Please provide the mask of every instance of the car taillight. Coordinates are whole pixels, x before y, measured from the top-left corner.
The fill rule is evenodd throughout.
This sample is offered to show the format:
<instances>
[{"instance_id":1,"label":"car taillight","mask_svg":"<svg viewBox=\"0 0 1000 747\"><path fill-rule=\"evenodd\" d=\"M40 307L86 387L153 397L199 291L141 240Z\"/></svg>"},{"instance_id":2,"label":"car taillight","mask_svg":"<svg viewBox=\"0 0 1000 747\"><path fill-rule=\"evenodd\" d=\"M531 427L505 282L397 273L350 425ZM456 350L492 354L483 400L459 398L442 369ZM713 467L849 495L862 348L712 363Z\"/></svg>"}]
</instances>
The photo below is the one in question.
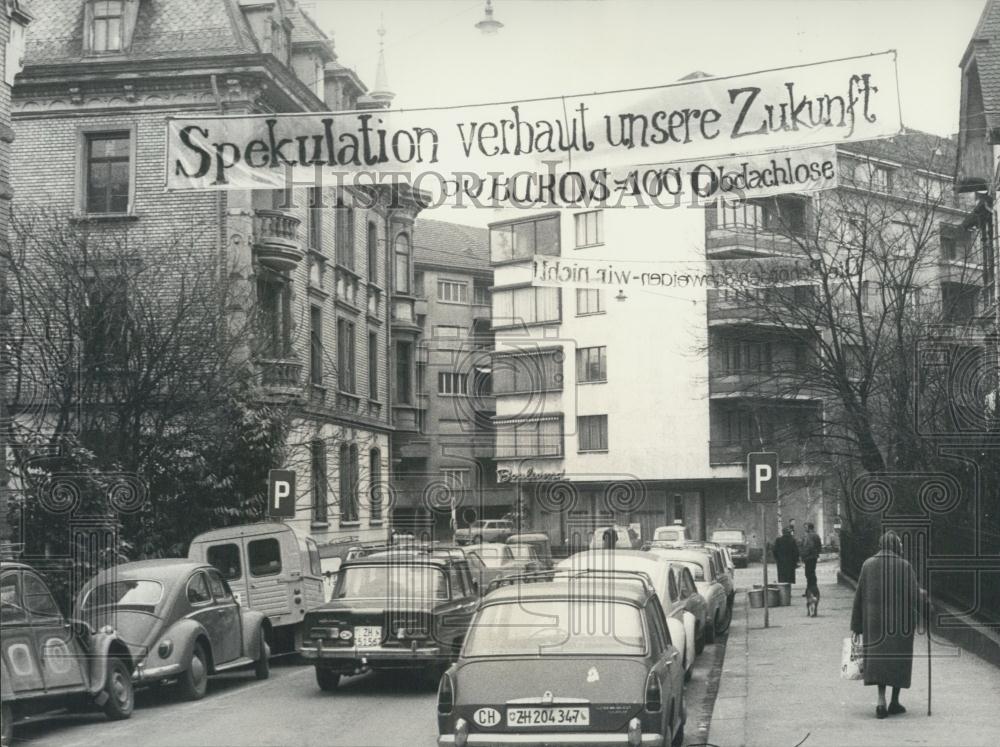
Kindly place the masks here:
<instances>
[{"instance_id":1,"label":"car taillight","mask_svg":"<svg viewBox=\"0 0 1000 747\"><path fill-rule=\"evenodd\" d=\"M655 675L652 672L648 677L645 692L645 710L649 712L657 712L661 710L662 706L662 700L659 682Z\"/></svg>"},{"instance_id":2,"label":"car taillight","mask_svg":"<svg viewBox=\"0 0 1000 747\"><path fill-rule=\"evenodd\" d=\"M441 715L450 715L454 707L454 686L450 675L446 673L442 676L438 691L438 713Z\"/></svg>"}]
</instances>

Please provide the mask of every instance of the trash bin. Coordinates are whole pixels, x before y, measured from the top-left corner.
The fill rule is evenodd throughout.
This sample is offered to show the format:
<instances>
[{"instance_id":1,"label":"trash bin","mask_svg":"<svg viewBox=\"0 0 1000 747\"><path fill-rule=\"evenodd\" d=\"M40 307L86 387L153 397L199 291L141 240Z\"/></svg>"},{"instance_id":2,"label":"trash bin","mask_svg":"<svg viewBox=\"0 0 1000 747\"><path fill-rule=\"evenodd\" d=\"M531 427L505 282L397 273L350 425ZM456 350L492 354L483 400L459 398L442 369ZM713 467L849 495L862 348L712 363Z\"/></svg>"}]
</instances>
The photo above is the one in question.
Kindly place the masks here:
<instances>
[{"instance_id":1,"label":"trash bin","mask_svg":"<svg viewBox=\"0 0 1000 747\"><path fill-rule=\"evenodd\" d=\"M764 606L763 593L762 589L755 589L747 592L749 604L751 608L761 608Z\"/></svg>"},{"instance_id":2,"label":"trash bin","mask_svg":"<svg viewBox=\"0 0 1000 747\"><path fill-rule=\"evenodd\" d=\"M786 606L790 604L790 584L772 584L768 583L768 590L767 603L769 608L781 606ZM788 586L788 593L787 597L782 593L781 588L783 585ZM762 584L754 584L754 591L762 591ZM761 606L764 604L762 600Z\"/></svg>"},{"instance_id":3,"label":"trash bin","mask_svg":"<svg viewBox=\"0 0 1000 747\"><path fill-rule=\"evenodd\" d=\"M769 585L767 592L767 603L769 607L777 607L782 605L782 599L780 590L777 587Z\"/></svg>"},{"instance_id":4,"label":"trash bin","mask_svg":"<svg viewBox=\"0 0 1000 747\"><path fill-rule=\"evenodd\" d=\"M791 583L786 582L782 582L777 584L780 593L781 605L784 606L789 606L791 602Z\"/></svg>"}]
</instances>

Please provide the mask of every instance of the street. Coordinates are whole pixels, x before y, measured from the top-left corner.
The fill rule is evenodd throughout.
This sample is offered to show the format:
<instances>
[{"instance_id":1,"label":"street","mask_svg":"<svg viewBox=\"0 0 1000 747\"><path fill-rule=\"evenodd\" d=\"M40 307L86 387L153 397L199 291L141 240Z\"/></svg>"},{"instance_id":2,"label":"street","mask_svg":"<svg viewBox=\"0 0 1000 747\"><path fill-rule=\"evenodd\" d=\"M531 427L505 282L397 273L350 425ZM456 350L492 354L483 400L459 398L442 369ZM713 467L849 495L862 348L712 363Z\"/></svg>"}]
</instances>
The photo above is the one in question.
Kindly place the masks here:
<instances>
[{"instance_id":1,"label":"street","mask_svg":"<svg viewBox=\"0 0 1000 747\"><path fill-rule=\"evenodd\" d=\"M372 673L344 680L336 693L323 693L316 685L312 667L274 661L270 679L259 683L247 672L227 674L211 679L207 696L202 701L182 703L167 692L143 691L137 695L136 710L128 721L108 723L100 713L54 715L19 722L13 744L35 747L98 747L109 744L141 744L147 747L173 747L179 744L195 744L263 746L294 743L300 747L339 745L347 747L433 746L438 735L435 714L436 694L415 678L377 676ZM698 658L688 692L689 713L686 745L705 741L698 727L706 721L718 681L718 663L726 643L709 644Z\"/></svg>"}]
</instances>

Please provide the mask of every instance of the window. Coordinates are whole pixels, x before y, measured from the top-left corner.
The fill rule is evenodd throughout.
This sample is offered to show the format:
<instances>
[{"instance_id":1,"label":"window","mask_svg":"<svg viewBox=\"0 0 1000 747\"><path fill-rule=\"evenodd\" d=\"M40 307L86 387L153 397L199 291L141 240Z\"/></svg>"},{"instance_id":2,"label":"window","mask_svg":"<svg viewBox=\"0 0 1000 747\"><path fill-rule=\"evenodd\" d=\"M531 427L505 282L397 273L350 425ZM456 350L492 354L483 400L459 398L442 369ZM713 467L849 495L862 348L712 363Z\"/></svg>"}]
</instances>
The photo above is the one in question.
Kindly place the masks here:
<instances>
[{"instance_id":1,"label":"window","mask_svg":"<svg viewBox=\"0 0 1000 747\"><path fill-rule=\"evenodd\" d=\"M578 316L604 313L605 309L603 303L603 291L596 289L576 289L576 313Z\"/></svg>"},{"instance_id":2,"label":"window","mask_svg":"<svg viewBox=\"0 0 1000 747\"><path fill-rule=\"evenodd\" d=\"M444 372L438 372L438 394L445 395L467 395L467 374L462 373Z\"/></svg>"},{"instance_id":3,"label":"window","mask_svg":"<svg viewBox=\"0 0 1000 747\"><path fill-rule=\"evenodd\" d=\"M328 519L327 504L328 485L327 476L327 469L326 446L322 440L313 440L310 445L311 457L312 521L319 523L326 523Z\"/></svg>"},{"instance_id":4,"label":"window","mask_svg":"<svg viewBox=\"0 0 1000 747\"><path fill-rule=\"evenodd\" d=\"M946 323L965 323L970 321L976 316L978 303L979 290L978 286L951 282L941 282L942 313L943 319Z\"/></svg>"},{"instance_id":5,"label":"window","mask_svg":"<svg viewBox=\"0 0 1000 747\"><path fill-rule=\"evenodd\" d=\"M606 451L608 447L608 415L593 415L591 416L580 416L577 420L577 426L579 441L579 451Z\"/></svg>"},{"instance_id":6,"label":"window","mask_svg":"<svg viewBox=\"0 0 1000 747\"><path fill-rule=\"evenodd\" d=\"M0 621L4 624L22 624L27 623L28 619L20 589L19 576L18 572L9 572L0 579Z\"/></svg>"},{"instance_id":7,"label":"window","mask_svg":"<svg viewBox=\"0 0 1000 747\"><path fill-rule=\"evenodd\" d=\"M199 605L211 602L212 598L204 573L199 571L189 579L186 590L188 602L193 605Z\"/></svg>"},{"instance_id":8,"label":"window","mask_svg":"<svg viewBox=\"0 0 1000 747\"><path fill-rule=\"evenodd\" d=\"M473 305L489 305L491 301L490 290L490 286L488 282L482 282L475 279L473 287Z\"/></svg>"},{"instance_id":9,"label":"window","mask_svg":"<svg viewBox=\"0 0 1000 747\"><path fill-rule=\"evenodd\" d=\"M496 453L498 458L521 457L558 457L563 455L563 437L561 416L538 418L528 421L496 421Z\"/></svg>"},{"instance_id":10,"label":"window","mask_svg":"<svg viewBox=\"0 0 1000 747\"><path fill-rule=\"evenodd\" d=\"M235 580L240 578L242 573L239 547L233 543L210 546L207 551L207 562L217 569L226 580Z\"/></svg>"},{"instance_id":11,"label":"window","mask_svg":"<svg viewBox=\"0 0 1000 747\"><path fill-rule=\"evenodd\" d=\"M758 436L754 420L751 413L745 410L728 410L725 415L724 425L726 442L732 444L739 444L758 443Z\"/></svg>"},{"instance_id":12,"label":"window","mask_svg":"<svg viewBox=\"0 0 1000 747\"><path fill-rule=\"evenodd\" d=\"M948 203L950 194L950 185L948 181L923 174L918 174L916 179L917 189L917 199L922 199L933 204Z\"/></svg>"},{"instance_id":13,"label":"window","mask_svg":"<svg viewBox=\"0 0 1000 747\"><path fill-rule=\"evenodd\" d=\"M61 612L48 589L41 579L29 572L25 572L22 576L24 607L34 617L50 618L55 617L61 617Z\"/></svg>"},{"instance_id":14,"label":"window","mask_svg":"<svg viewBox=\"0 0 1000 747\"><path fill-rule=\"evenodd\" d=\"M396 387L395 398L398 403L408 405L413 403L412 379L413 375L413 355L412 342L396 342Z\"/></svg>"},{"instance_id":15,"label":"window","mask_svg":"<svg viewBox=\"0 0 1000 747\"><path fill-rule=\"evenodd\" d=\"M394 267L394 287L396 292L407 294L410 292L410 241L407 234L402 233L397 236L394 245L395 262Z\"/></svg>"},{"instance_id":16,"label":"window","mask_svg":"<svg viewBox=\"0 0 1000 747\"><path fill-rule=\"evenodd\" d=\"M276 575L282 571L280 545L277 539L273 538L250 541L247 545L248 564L250 576L257 577Z\"/></svg>"},{"instance_id":17,"label":"window","mask_svg":"<svg viewBox=\"0 0 1000 747\"><path fill-rule=\"evenodd\" d=\"M368 336L368 377L369 389L368 393L369 399L374 401L379 399L378 374L378 354L379 350L377 333L371 331Z\"/></svg>"},{"instance_id":18,"label":"window","mask_svg":"<svg viewBox=\"0 0 1000 747\"><path fill-rule=\"evenodd\" d=\"M286 64L288 63L289 33L282 23L273 22L271 28L271 52L277 59Z\"/></svg>"},{"instance_id":19,"label":"window","mask_svg":"<svg viewBox=\"0 0 1000 747\"><path fill-rule=\"evenodd\" d=\"M369 220L367 228L367 249L368 279L370 283L377 284L378 280L379 250L378 252L378 235L376 223Z\"/></svg>"},{"instance_id":20,"label":"window","mask_svg":"<svg viewBox=\"0 0 1000 747\"><path fill-rule=\"evenodd\" d=\"M355 255L354 216L353 209L338 199L336 214L336 263L354 270L355 262Z\"/></svg>"},{"instance_id":21,"label":"window","mask_svg":"<svg viewBox=\"0 0 1000 747\"><path fill-rule=\"evenodd\" d=\"M466 282L443 280L438 280L437 286L438 300L443 302L450 303L464 304L468 303L468 285Z\"/></svg>"},{"instance_id":22,"label":"window","mask_svg":"<svg viewBox=\"0 0 1000 747\"><path fill-rule=\"evenodd\" d=\"M597 245L603 243L603 211L591 211L583 213L574 216L576 233L576 248Z\"/></svg>"},{"instance_id":23,"label":"window","mask_svg":"<svg viewBox=\"0 0 1000 747\"><path fill-rule=\"evenodd\" d=\"M307 210L307 228L309 247L316 251L321 251L322 245L322 220L323 200L322 189L317 187L312 187L308 189Z\"/></svg>"},{"instance_id":24,"label":"window","mask_svg":"<svg viewBox=\"0 0 1000 747\"><path fill-rule=\"evenodd\" d=\"M541 218L493 227L490 230L491 263L497 263L529 259L534 255L559 256L560 250L559 215Z\"/></svg>"},{"instance_id":25,"label":"window","mask_svg":"<svg viewBox=\"0 0 1000 747\"><path fill-rule=\"evenodd\" d=\"M213 596L216 602L225 602L231 600L232 596L227 586L217 571L207 571L208 583Z\"/></svg>"},{"instance_id":26,"label":"window","mask_svg":"<svg viewBox=\"0 0 1000 747\"><path fill-rule=\"evenodd\" d=\"M877 281L862 281L860 288L860 300L863 311L871 313L874 313L882 307L882 285Z\"/></svg>"},{"instance_id":27,"label":"window","mask_svg":"<svg viewBox=\"0 0 1000 747\"><path fill-rule=\"evenodd\" d=\"M437 344L442 348L446 348L448 344L445 340L466 340L469 335L469 330L465 327L450 325L436 325L433 329Z\"/></svg>"},{"instance_id":28,"label":"window","mask_svg":"<svg viewBox=\"0 0 1000 747\"><path fill-rule=\"evenodd\" d=\"M310 382L314 385L321 385L323 378L323 352L322 329L322 309L317 306L311 306L310 315Z\"/></svg>"},{"instance_id":29,"label":"window","mask_svg":"<svg viewBox=\"0 0 1000 747\"><path fill-rule=\"evenodd\" d=\"M107 375L124 370L128 362L130 345L129 303L125 284L113 278L99 280L95 279L88 282L87 295L88 304L81 320L83 363L89 370Z\"/></svg>"},{"instance_id":30,"label":"window","mask_svg":"<svg viewBox=\"0 0 1000 747\"><path fill-rule=\"evenodd\" d=\"M338 367L339 389L343 392L355 394L355 323L341 317L338 321Z\"/></svg>"},{"instance_id":31,"label":"window","mask_svg":"<svg viewBox=\"0 0 1000 747\"><path fill-rule=\"evenodd\" d=\"M526 287L506 290L496 290L493 295L493 317L495 326L558 322L561 317L560 293L558 288Z\"/></svg>"},{"instance_id":32,"label":"window","mask_svg":"<svg viewBox=\"0 0 1000 747\"><path fill-rule=\"evenodd\" d=\"M852 176L853 183L860 186L864 186L876 191L887 192L891 191L893 184L893 169L870 162L862 162L855 165Z\"/></svg>"},{"instance_id":33,"label":"window","mask_svg":"<svg viewBox=\"0 0 1000 747\"><path fill-rule=\"evenodd\" d=\"M444 484L452 491L463 491L470 488L469 479L470 470L463 468L442 468L441 473Z\"/></svg>"},{"instance_id":34,"label":"window","mask_svg":"<svg viewBox=\"0 0 1000 747\"><path fill-rule=\"evenodd\" d=\"M117 52L122 50L123 44L123 0L96 0L92 5L91 48L93 52Z\"/></svg>"},{"instance_id":35,"label":"window","mask_svg":"<svg viewBox=\"0 0 1000 747\"><path fill-rule=\"evenodd\" d=\"M131 141L129 133L103 133L87 135L85 144L86 150L86 190L85 205L87 213L98 214L123 214L129 211L130 179L130 163Z\"/></svg>"},{"instance_id":36,"label":"window","mask_svg":"<svg viewBox=\"0 0 1000 747\"><path fill-rule=\"evenodd\" d=\"M939 231L942 260L957 260L966 261L970 259L971 240L968 232L964 230L959 225L944 223L940 223Z\"/></svg>"},{"instance_id":37,"label":"window","mask_svg":"<svg viewBox=\"0 0 1000 747\"><path fill-rule=\"evenodd\" d=\"M534 393L548 391L560 391L563 387L563 378L562 371L563 353L561 349L551 349L515 354L496 354L493 359L492 386L494 394Z\"/></svg>"},{"instance_id":38,"label":"window","mask_svg":"<svg viewBox=\"0 0 1000 747\"><path fill-rule=\"evenodd\" d=\"M382 522L383 492L381 462L380 452L379 449L371 449L369 453L369 477L370 523Z\"/></svg>"},{"instance_id":39,"label":"window","mask_svg":"<svg viewBox=\"0 0 1000 747\"><path fill-rule=\"evenodd\" d=\"M607 381L606 358L606 346L598 347L578 348L576 365L577 369L577 379L579 383L602 382Z\"/></svg>"},{"instance_id":40,"label":"window","mask_svg":"<svg viewBox=\"0 0 1000 747\"><path fill-rule=\"evenodd\" d=\"M754 373L770 372L772 368L772 357L771 344L767 342L732 340L726 340L723 350L724 369L727 374Z\"/></svg>"},{"instance_id":41,"label":"window","mask_svg":"<svg viewBox=\"0 0 1000 747\"><path fill-rule=\"evenodd\" d=\"M358 498L357 494L358 478L358 449L356 444L342 444L339 451L339 474L341 522L358 522Z\"/></svg>"},{"instance_id":42,"label":"window","mask_svg":"<svg viewBox=\"0 0 1000 747\"><path fill-rule=\"evenodd\" d=\"M291 319L290 296L287 282L277 276L265 273L258 278L258 294L261 352L265 357L276 359L284 358L289 354L291 346Z\"/></svg>"}]
</instances>

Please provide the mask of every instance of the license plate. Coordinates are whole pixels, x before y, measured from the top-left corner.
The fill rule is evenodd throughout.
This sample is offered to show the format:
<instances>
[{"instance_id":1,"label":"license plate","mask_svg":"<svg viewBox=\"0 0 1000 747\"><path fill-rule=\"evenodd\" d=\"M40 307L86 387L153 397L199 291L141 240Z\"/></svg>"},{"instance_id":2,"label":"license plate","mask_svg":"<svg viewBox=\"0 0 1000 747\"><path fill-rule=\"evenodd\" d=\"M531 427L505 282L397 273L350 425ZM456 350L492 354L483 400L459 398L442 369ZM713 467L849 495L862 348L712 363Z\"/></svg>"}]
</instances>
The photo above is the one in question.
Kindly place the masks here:
<instances>
[{"instance_id":1,"label":"license plate","mask_svg":"<svg viewBox=\"0 0 1000 747\"><path fill-rule=\"evenodd\" d=\"M359 626L354 628L354 635L355 645L360 648L368 648L380 646L382 641L382 626Z\"/></svg>"},{"instance_id":2,"label":"license plate","mask_svg":"<svg viewBox=\"0 0 1000 747\"><path fill-rule=\"evenodd\" d=\"M539 708L517 707L507 709L507 727L563 726L589 726L589 707L551 707Z\"/></svg>"}]
</instances>

